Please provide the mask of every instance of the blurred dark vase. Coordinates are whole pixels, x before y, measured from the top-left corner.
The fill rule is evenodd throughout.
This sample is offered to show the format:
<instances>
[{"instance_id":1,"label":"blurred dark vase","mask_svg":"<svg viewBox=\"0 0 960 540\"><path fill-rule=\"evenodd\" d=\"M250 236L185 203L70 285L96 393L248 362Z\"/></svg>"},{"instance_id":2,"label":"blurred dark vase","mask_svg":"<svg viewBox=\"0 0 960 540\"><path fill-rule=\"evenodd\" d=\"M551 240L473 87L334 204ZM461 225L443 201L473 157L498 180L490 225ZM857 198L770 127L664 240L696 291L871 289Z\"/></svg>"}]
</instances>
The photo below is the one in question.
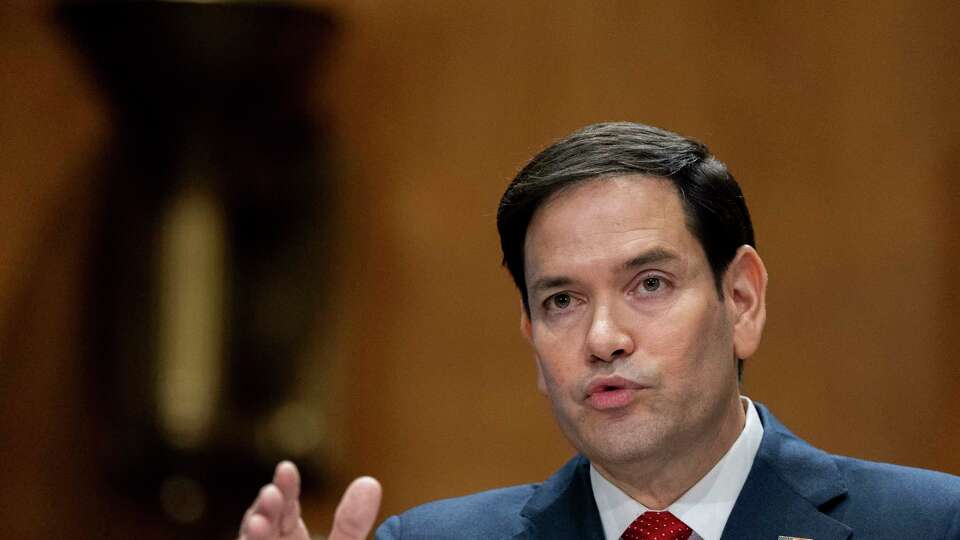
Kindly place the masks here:
<instances>
[{"instance_id":1,"label":"blurred dark vase","mask_svg":"<svg viewBox=\"0 0 960 540\"><path fill-rule=\"evenodd\" d=\"M109 490L169 522L180 538L223 533L234 529L245 504L268 477L275 458L317 454L319 440L310 423L283 417L303 373L304 355L319 323L316 316L335 306L323 305L328 250L335 227L329 220L334 198L324 133L308 100L334 29L331 15L316 8L279 2L63 2L57 18L90 67L106 101L111 123L110 137L93 166L96 207L86 317L87 368L103 436L99 452ZM306 460L307 483L323 476L322 460Z\"/></svg>"}]
</instances>

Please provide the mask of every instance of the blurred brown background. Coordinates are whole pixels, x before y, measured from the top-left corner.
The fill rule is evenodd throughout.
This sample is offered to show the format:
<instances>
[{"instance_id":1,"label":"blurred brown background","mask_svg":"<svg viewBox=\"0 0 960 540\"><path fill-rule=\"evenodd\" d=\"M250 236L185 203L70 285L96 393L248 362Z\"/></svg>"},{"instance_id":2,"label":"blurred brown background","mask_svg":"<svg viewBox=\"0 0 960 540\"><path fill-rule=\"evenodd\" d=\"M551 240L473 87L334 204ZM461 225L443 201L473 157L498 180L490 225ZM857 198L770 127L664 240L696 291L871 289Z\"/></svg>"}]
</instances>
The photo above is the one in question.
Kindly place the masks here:
<instances>
[{"instance_id":1,"label":"blurred brown background","mask_svg":"<svg viewBox=\"0 0 960 540\"><path fill-rule=\"evenodd\" d=\"M316 1L338 19L340 29L310 94L317 120L332 137L339 192L333 274L321 276L335 307L317 319L318 345L310 359L331 366L332 476L304 505L315 532L324 532L334 500L353 474L375 474L386 488L382 517L427 500L544 478L572 453L553 425L546 402L535 390L533 365L517 326L518 300L500 261L494 221L497 199L514 172L538 149L584 124L607 120L639 120L700 138L731 168L747 194L770 277L768 330L759 354L747 364L745 392L771 409L800 436L832 452L960 473L960 322L960 283L960 183L960 42L955 38L960 8L956 2L787 3L783 2L552 2ZM5 538L172 537L160 518L101 489L90 443L99 436L85 400L80 269L89 256L90 178L84 174L109 129L102 97L52 16L52 2L0 3L0 437L0 530Z\"/></svg>"}]
</instances>

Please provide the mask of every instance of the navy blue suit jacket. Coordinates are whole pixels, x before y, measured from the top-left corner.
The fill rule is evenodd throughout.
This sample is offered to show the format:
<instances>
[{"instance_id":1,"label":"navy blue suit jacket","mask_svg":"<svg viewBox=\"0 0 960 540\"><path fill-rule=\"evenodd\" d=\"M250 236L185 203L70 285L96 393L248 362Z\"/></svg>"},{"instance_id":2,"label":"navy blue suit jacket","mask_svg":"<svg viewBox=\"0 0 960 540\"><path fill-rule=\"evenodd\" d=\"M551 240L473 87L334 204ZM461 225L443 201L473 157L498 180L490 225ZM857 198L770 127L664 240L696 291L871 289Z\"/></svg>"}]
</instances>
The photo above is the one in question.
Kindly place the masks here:
<instances>
[{"instance_id":1,"label":"navy blue suit jacket","mask_svg":"<svg viewBox=\"0 0 960 540\"><path fill-rule=\"evenodd\" d=\"M960 477L930 471L864 461L827 454L796 437L763 406L756 404L765 432L751 471L723 531L722 540L773 539L788 536L817 540L867 539L960 539ZM591 487L588 460L578 455L543 483L510 487L427 504L386 520L376 532L377 539L580 539L603 540L603 531Z\"/></svg>"}]
</instances>

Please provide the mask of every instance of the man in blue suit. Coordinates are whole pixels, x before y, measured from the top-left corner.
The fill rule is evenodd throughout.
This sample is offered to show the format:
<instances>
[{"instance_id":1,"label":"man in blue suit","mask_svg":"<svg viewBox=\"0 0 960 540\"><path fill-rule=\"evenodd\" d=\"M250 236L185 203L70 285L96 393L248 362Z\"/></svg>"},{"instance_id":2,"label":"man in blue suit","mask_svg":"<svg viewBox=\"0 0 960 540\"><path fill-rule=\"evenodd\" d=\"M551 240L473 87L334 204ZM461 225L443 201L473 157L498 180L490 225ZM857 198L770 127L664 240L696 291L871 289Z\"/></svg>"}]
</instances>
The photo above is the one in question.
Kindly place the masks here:
<instances>
[{"instance_id":1,"label":"man in blue suit","mask_svg":"<svg viewBox=\"0 0 960 540\"><path fill-rule=\"evenodd\" d=\"M580 454L543 483L502 489L425 505L384 521L377 538L430 538L751 539L960 539L960 477L833 456L812 447L789 432L766 408L739 394L743 363L757 349L765 322L766 269L754 246L753 229L741 190L728 170L699 142L652 127L627 123L590 125L540 152L514 179L501 200L497 221L505 263L521 294L521 329L533 348L540 390L549 398L559 426ZM246 514L241 529L241 540L307 540L306 528L299 519L296 469L285 462ZM375 518L381 488L371 479L360 479L349 487L335 519L333 539L365 538Z\"/></svg>"}]
</instances>

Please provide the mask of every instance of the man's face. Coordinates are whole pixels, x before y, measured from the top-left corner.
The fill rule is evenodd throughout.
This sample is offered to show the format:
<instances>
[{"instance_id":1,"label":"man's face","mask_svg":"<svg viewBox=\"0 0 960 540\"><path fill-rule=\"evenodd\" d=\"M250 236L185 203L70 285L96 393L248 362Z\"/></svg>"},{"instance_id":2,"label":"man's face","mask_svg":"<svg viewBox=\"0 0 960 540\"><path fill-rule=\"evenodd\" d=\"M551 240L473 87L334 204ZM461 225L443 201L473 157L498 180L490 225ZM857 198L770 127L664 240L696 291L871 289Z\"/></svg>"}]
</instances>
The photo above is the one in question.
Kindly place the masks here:
<instances>
[{"instance_id":1,"label":"man's face","mask_svg":"<svg viewBox=\"0 0 960 540\"><path fill-rule=\"evenodd\" d=\"M711 443L742 420L736 366L734 329L739 307L734 299L721 300L702 246L687 228L682 204L673 185L662 179L633 176L583 182L556 194L536 212L527 231L525 259L530 315L523 314L522 326L533 347L539 372L539 387L549 398L559 425L573 445L599 465L613 466L666 459L676 449Z\"/></svg>"}]
</instances>

